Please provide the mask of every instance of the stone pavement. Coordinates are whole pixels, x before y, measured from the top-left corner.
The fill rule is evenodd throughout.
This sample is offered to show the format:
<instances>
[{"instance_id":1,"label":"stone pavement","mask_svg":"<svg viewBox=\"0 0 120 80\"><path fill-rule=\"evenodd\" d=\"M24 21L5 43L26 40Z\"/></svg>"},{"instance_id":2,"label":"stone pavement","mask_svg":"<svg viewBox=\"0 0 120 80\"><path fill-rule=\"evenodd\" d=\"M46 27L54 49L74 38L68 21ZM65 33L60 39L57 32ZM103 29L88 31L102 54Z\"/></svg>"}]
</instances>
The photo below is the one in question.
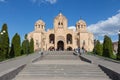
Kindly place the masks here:
<instances>
[{"instance_id":1,"label":"stone pavement","mask_svg":"<svg viewBox=\"0 0 120 80\"><path fill-rule=\"evenodd\" d=\"M110 80L108 76L96 65L81 61L79 57L74 55L73 56L73 52L64 52L61 51L57 52L45 52L45 54L43 56L33 63L28 64L13 80Z\"/></svg>"},{"instance_id":2,"label":"stone pavement","mask_svg":"<svg viewBox=\"0 0 120 80\"><path fill-rule=\"evenodd\" d=\"M103 58L96 56L83 54L82 56L87 59L91 61L92 61L92 63L97 65L101 65L107 68L112 70L113 71L118 73L119 75L120 73L120 63L116 63L111 61L109 61Z\"/></svg>"},{"instance_id":3,"label":"stone pavement","mask_svg":"<svg viewBox=\"0 0 120 80\"><path fill-rule=\"evenodd\" d=\"M36 53L28 55L26 55L19 57L11 59L1 62L0 63L0 80L11 80L14 76L15 78L15 76L17 72L16 70L22 66L27 64L34 60L35 59L39 57L40 57L40 53L39 55L37 51ZM13 74L13 72L14 72L14 73Z\"/></svg>"}]
</instances>

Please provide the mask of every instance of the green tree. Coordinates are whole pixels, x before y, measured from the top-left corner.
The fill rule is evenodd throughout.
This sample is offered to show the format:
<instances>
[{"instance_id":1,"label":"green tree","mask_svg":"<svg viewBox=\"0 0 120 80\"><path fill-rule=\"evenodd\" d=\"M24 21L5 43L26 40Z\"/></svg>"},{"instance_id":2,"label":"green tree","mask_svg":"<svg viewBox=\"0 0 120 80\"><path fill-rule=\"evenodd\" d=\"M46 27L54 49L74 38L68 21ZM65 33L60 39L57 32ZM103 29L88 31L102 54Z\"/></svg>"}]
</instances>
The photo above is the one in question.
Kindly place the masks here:
<instances>
[{"instance_id":1,"label":"green tree","mask_svg":"<svg viewBox=\"0 0 120 80\"><path fill-rule=\"evenodd\" d=\"M96 46L97 40L95 38L94 43L93 55L94 54L96 54Z\"/></svg>"},{"instance_id":2,"label":"green tree","mask_svg":"<svg viewBox=\"0 0 120 80\"><path fill-rule=\"evenodd\" d=\"M8 58L9 48L9 38L8 31L7 24L3 24L2 29L0 33L0 55L3 60L7 58Z\"/></svg>"},{"instance_id":3,"label":"green tree","mask_svg":"<svg viewBox=\"0 0 120 80\"><path fill-rule=\"evenodd\" d=\"M29 46L30 50L30 53L33 53L34 51L34 41L32 37L30 40Z\"/></svg>"},{"instance_id":4,"label":"green tree","mask_svg":"<svg viewBox=\"0 0 120 80\"><path fill-rule=\"evenodd\" d=\"M106 35L104 36L103 49L103 56L106 57L113 58L113 50L111 38Z\"/></svg>"},{"instance_id":5,"label":"green tree","mask_svg":"<svg viewBox=\"0 0 120 80\"><path fill-rule=\"evenodd\" d=\"M22 49L21 53L23 54L27 54L27 56L30 52L29 40L27 38L27 33L25 36L25 39L22 43Z\"/></svg>"},{"instance_id":6,"label":"green tree","mask_svg":"<svg viewBox=\"0 0 120 80\"><path fill-rule=\"evenodd\" d=\"M14 45L12 44L9 55L9 58L14 58L15 56Z\"/></svg>"},{"instance_id":7,"label":"green tree","mask_svg":"<svg viewBox=\"0 0 120 80\"><path fill-rule=\"evenodd\" d=\"M12 44L14 47L13 46L14 50L13 48L15 55L16 56L20 56L21 54L21 41L20 37L18 33L16 33L13 38L12 40Z\"/></svg>"},{"instance_id":8,"label":"green tree","mask_svg":"<svg viewBox=\"0 0 120 80\"><path fill-rule=\"evenodd\" d=\"M94 53L101 56L102 54L102 50L103 52L102 47L102 45L98 39L96 42L96 44L94 48Z\"/></svg>"},{"instance_id":9,"label":"green tree","mask_svg":"<svg viewBox=\"0 0 120 80\"><path fill-rule=\"evenodd\" d=\"M118 45L117 56L117 60L120 60L120 33L117 35L119 36ZM119 30L119 32L120 32L120 31Z\"/></svg>"},{"instance_id":10,"label":"green tree","mask_svg":"<svg viewBox=\"0 0 120 80\"><path fill-rule=\"evenodd\" d=\"M22 45L21 54L25 54L25 49L26 51L25 47L26 49L25 45L25 43L26 45L25 40L23 40Z\"/></svg>"}]
</instances>

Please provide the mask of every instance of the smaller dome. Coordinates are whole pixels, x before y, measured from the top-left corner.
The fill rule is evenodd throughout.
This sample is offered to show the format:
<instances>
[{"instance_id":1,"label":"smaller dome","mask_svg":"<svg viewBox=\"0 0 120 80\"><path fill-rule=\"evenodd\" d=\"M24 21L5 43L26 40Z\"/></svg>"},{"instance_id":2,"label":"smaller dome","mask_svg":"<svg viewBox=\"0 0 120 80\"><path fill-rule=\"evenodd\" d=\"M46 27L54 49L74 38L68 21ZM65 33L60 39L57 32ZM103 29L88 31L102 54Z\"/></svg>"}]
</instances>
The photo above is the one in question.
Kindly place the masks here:
<instances>
[{"instance_id":1,"label":"smaller dome","mask_svg":"<svg viewBox=\"0 0 120 80\"><path fill-rule=\"evenodd\" d=\"M87 23L83 20L79 20L76 24L85 24Z\"/></svg>"},{"instance_id":2,"label":"smaller dome","mask_svg":"<svg viewBox=\"0 0 120 80\"><path fill-rule=\"evenodd\" d=\"M34 24L38 24L45 25L45 22L41 20L39 20Z\"/></svg>"}]
</instances>

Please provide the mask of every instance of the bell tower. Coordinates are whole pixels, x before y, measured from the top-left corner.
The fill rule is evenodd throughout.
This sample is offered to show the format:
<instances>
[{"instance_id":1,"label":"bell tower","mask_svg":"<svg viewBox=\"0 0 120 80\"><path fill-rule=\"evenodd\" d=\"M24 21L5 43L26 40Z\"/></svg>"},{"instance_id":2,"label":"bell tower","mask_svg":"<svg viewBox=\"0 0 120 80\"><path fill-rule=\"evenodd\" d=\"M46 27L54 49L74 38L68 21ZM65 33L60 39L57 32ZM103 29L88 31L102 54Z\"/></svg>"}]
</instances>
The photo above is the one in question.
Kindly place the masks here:
<instances>
[{"instance_id":1,"label":"bell tower","mask_svg":"<svg viewBox=\"0 0 120 80\"><path fill-rule=\"evenodd\" d=\"M66 30L67 28L67 20L65 16L64 17L62 13L59 13L57 17L55 17L54 22L54 29L55 31L59 29L61 29Z\"/></svg>"},{"instance_id":2,"label":"bell tower","mask_svg":"<svg viewBox=\"0 0 120 80\"><path fill-rule=\"evenodd\" d=\"M45 24L42 20L38 20L35 24L35 31L44 31L45 29Z\"/></svg>"},{"instance_id":3,"label":"bell tower","mask_svg":"<svg viewBox=\"0 0 120 80\"><path fill-rule=\"evenodd\" d=\"M79 32L86 32L87 31L86 26L86 22L83 20L79 20L76 24L76 30Z\"/></svg>"}]
</instances>

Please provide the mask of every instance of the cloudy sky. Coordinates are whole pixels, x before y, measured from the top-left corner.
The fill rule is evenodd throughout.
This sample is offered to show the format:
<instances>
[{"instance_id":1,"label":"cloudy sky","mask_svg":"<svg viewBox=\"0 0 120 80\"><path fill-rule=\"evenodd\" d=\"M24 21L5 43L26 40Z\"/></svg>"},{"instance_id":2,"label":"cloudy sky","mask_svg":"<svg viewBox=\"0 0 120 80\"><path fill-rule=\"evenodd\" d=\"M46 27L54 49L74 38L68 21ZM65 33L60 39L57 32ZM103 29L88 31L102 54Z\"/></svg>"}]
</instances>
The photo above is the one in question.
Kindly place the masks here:
<instances>
[{"instance_id":1,"label":"cloudy sky","mask_svg":"<svg viewBox=\"0 0 120 80\"><path fill-rule=\"evenodd\" d=\"M75 25L78 20L81 19L85 20L87 24L88 28L89 31L94 33L95 37L101 41L103 40L103 36L105 35L109 35L112 39L114 41L116 41L118 37L117 34L117 33L120 28L120 0L0 0L0 27L2 27L3 23L8 23L9 35L11 39L16 32L20 34L23 40L24 34L25 34L30 32L34 30L34 24L37 20L42 19L46 24L46 29L51 28L53 28L53 21L56 15L57 16L60 13L58 12L62 12L64 16L68 19L68 26L74 28Z\"/></svg>"}]
</instances>

